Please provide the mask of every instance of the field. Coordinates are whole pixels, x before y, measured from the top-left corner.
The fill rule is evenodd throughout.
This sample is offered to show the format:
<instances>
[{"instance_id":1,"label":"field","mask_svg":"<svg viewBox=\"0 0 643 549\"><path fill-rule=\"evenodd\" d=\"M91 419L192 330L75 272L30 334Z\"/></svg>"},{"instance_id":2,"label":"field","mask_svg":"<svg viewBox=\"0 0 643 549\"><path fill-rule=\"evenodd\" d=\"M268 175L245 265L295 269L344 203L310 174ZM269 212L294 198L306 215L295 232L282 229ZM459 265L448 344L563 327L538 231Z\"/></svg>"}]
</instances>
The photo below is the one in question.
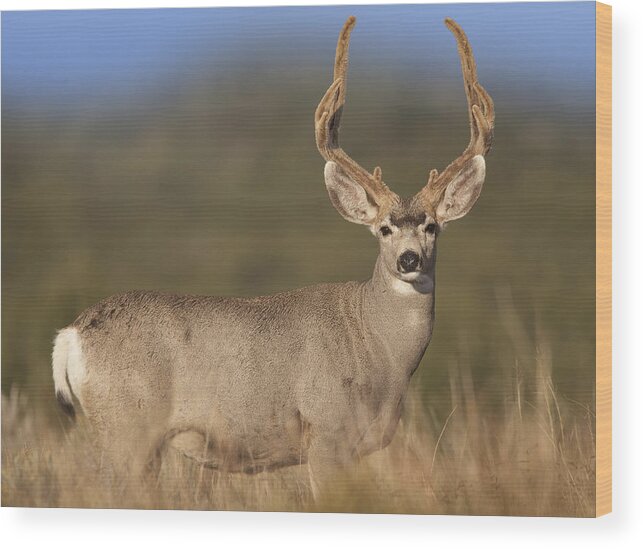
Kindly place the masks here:
<instances>
[{"instance_id":1,"label":"field","mask_svg":"<svg viewBox=\"0 0 643 549\"><path fill-rule=\"evenodd\" d=\"M423 403L417 391L408 398L407 409L391 446L367 458L326 487L317 501L312 496L306 465L256 475L228 474L213 472L169 453L165 457L159 478L152 482L115 474L93 444L91 430L82 417L75 427L59 414L56 421L34 412L27 398L16 390L2 397L2 504L7 506L284 511L565 516L592 516L594 508L594 417L590 406L558 396L551 377L551 354L543 341L534 347L534 357L516 357L516 362L506 368L502 384L505 391L502 406L480 400L468 364L457 364L450 373L451 410L445 418L429 403ZM506 327L516 339L527 337L513 318L507 318Z\"/></svg>"},{"instance_id":2,"label":"field","mask_svg":"<svg viewBox=\"0 0 643 549\"><path fill-rule=\"evenodd\" d=\"M344 148L365 168L381 165L386 183L402 196L412 196L426 183L429 168L441 169L462 152L470 136L457 49L442 21L447 15L460 22L472 41L481 82L494 99L497 113L494 146L487 158L487 177L481 197L468 216L449 225L439 238L436 285L436 321L432 342L414 378L403 419L391 447L366 459L318 501L312 501L306 466L251 477L218 475L168 457L156 486L115 476L95 449L87 425L70 426L56 408L49 362L53 337L85 308L109 295L135 289L227 296L264 295L319 283L366 279L371 275L378 247L368 231L343 220L331 206L323 181L323 164L314 144L313 112L331 77L336 36L349 11L344 7L266 9L43 12L2 14L2 505L449 513L588 516L594 510L595 293L595 138L594 9L592 3L560 3L547 8L528 4L355 6L358 23L352 39L349 90L341 137Z\"/></svg>"}]
</instances>

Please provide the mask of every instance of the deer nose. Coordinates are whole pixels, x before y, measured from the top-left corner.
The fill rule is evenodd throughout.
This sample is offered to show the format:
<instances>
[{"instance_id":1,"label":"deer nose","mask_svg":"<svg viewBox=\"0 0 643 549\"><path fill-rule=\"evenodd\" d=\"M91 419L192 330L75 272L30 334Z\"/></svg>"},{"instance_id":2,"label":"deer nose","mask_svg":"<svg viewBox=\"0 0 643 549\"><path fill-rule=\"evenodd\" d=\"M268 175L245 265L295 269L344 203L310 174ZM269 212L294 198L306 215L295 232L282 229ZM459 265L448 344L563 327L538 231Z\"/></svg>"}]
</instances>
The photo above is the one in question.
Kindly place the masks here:
<instances>
[{"instance_id":1,"label":"deer nose","mask_svg":"<svg viewBox=\"0 0 643 549\"><path fill-rule=\"evenodd\" d=\"M403 273L415 272L420 264L420 258L419 254L411 250L407 250L402 253L398 259L397 266L399 271Z\"/></svg>"}]
</instances>

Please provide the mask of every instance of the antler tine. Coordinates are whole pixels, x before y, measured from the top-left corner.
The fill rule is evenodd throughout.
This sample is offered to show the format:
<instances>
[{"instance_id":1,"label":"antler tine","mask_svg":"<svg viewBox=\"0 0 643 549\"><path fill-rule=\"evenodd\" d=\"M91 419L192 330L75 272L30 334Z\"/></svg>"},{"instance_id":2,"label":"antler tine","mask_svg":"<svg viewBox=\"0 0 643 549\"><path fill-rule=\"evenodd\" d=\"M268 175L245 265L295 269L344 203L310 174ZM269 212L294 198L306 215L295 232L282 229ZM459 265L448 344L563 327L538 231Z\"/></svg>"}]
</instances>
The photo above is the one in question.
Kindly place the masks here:
<instances>
[{"instance_id":1,"label":"antler tine","mask_svg":"<svg viewBox=\"0 0 643 549\"><path fill-rule=\"evenodd\" d=\"M444 23L454 36L457 42L467 100L471 135L468 146L460 156L445 168L443 172L438 174L434 169L426 186L418 193L429 209L433 209L440 200L448 184L452 179L462 168L467 161L477 155L486 155L492 146L495 115L494 104L489 94L478 81L475 59L468 38L462 29L454 20L447 18Z\"/></svg>"},{"instance_id":2,"label":"antler tine","mask_svg":"<svg viewBox=\"0 0 643 549\"><path fill-rule=\"evenodd\" d=\"M462 28L453 20L447 17L445 24L455 37L457 42L468 106L468 111L471 130L471 140L468 148L475 149L475 154L486 154L490 148L491 140L486 138L486 134L492 132L495 115L493 103L490 96L479 83L477 77L477 69L475 59L468 39ZM475 115L475 105L481 110L483 120Z\"/></svg>"},{"instance_id":3,"label":"antler tine","mask_svg":"<svg viewBox=\"0 0 643 549\"><path fill-rule=\"evenodd\" d=\"M315 130L317 146L324 160L336 162L348 176L364 188L371 199L379 206L381 217L398 198L381 180L381 170L377 167L372 175L350 158L339 145L339 130L346 94L346 89L350 35L356 23L355 17L351 16L346 21L339 36L336 51L334 70L334 81L322 98L315 112Z\"/></svg>"}]
</instances>

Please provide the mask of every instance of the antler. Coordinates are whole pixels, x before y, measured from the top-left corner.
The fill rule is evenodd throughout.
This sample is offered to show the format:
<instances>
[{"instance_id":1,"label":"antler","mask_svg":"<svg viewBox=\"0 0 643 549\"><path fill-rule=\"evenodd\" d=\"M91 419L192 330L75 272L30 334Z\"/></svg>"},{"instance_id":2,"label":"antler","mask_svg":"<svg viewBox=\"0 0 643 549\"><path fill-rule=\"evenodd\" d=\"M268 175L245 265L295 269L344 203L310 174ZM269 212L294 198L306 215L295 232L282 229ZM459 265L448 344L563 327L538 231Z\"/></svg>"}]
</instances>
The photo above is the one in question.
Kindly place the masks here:
<instances>
[{"instance_id":1,"label":"antler","mask_svg":"<svg viewBox=\"0 0 643 549\"><path fill-rule=\"evenodd\" d=\"M427 185L416 195L430 211L434 211L441 199L448 184L472 157L479 155L484 155L490 150L493 138L493 132L495 115L493 101L487 92L478 81L475 61L472 50L466 35L462 29L454 20L447 18L444 22L456 39L461 63L465 90L467 98L471 135L469 144L462 154L440 173L436 169L431 170Z\"/></svg>"},{"instance_id":2,"label":"antler","mask_svg":"<svg viewBox=\"0 0 643 549\"><path fill-rule=\"evenodd\" d=\"M337 45L334 69L334 81L322 98L315 112L315 131L317 147L325 160L334 162L340 166L342 170L364 189L368 195L379 207L379 217L383 217L398 199L397 195L390 190L382 181L380 167L375 167L373 175L351 159L339 145L339 130L346 94L346 88L350 34L356 23L356 18L352 16L347 19L339 36Z\"/></svg>"}]
</instances>

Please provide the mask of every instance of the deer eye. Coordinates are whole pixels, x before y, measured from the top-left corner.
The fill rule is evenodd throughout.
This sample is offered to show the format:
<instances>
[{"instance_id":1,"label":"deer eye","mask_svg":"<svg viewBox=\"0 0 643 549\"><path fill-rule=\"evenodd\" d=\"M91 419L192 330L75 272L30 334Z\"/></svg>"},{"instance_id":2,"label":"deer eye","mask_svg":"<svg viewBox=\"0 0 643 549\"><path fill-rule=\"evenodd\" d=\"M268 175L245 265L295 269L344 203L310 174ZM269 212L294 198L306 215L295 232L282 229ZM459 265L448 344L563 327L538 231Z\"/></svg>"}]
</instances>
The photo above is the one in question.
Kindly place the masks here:
<instances>
[{"instance_id":1,"label":"deer eye","mask_svg":"<svg viewBox=\"0 0 643 549\"><path fill-rule=\"evenodd\" d=\"M436 229L436 224L432 223L430 223L425 227L425 231L430 234L434 234Z\"/></svg>"},{"instance_id":2,"label":"deer eye","mask_svg":"<svg viewBox=\"0 0 643 549\"><path fill-rule=\"evenodd\" d=\"M390 227L385 225L380 228L380 233L384 236L386 236L392 234L392 231Z\"/></svg>"}]
</instances>

